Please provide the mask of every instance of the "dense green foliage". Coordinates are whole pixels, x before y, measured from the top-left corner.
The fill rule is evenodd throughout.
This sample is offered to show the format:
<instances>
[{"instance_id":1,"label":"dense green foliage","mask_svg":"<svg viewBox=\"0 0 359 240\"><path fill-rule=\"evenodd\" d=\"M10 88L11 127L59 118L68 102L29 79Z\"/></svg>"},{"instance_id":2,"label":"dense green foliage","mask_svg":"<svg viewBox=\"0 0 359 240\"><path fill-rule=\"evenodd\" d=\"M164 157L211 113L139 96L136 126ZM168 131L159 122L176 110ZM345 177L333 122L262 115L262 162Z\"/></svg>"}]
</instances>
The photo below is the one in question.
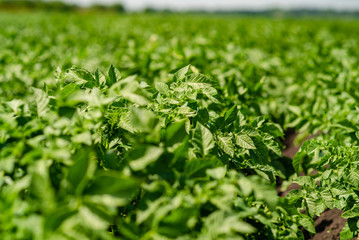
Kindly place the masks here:
<instances>
[{"instance_id":1,"label":"dense green foliage","mask_svg":"<svg viewBox=\"0 0 359 240\"><path fill-rule=\"evenodd\" d=\"M358 130L359 113L358 42L358 30L352 27L356 20L296 20L252 19L212 16L164 15L82 15L8 14L0 13L0 52L0 234L3 239L298 239L304 238L303 229L314 234L313 217L328 208L344 209L343 217L350 219L340 236L348 240L358 233L359 203ZM315 140L306 142L293 160L282 156L284 130L291 128L299 133L298 142L309 135L318 134ZM276 184L278 179L298 182L303 189L291 191L286 197L277 197ZM302 171L307 176L296 177Z\"/></svg>"}]
</instances>

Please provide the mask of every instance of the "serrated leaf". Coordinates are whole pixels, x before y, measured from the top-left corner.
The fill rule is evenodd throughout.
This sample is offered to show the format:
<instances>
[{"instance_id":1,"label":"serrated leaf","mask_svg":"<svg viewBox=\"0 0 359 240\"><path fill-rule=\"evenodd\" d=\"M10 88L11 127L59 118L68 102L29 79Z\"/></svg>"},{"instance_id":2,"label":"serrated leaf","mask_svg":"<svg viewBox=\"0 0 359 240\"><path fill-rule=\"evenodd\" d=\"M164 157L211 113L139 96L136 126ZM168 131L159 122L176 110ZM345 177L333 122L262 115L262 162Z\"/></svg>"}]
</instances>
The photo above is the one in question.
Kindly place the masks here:
<instances>
[{"instance_id":1,"label":"serrated leaf","mask_svg":"<svg viewBox=\"0 0 359 240\"><path fill-rule=\"evenodd\" d=\"M198 73L194 73L194 74L189 75L189 77L187 81L187 83L192 83L194 86L196 82L198 84L202 83L202 85L196 85L198 86L202 86L201 88L203 88L203 86L208 86L212 86L213 82L211 79L202 74Z\"/></svg>"},{"instance_id":2,"label":"serrated leaf","mask_svg":"<svg viewBox=\"0 0 359 240\"><path fill-rule=\"evenodd\" d=\"M318 164L320 166L327 164L329 159L333 156L332 155L330 152L327 152L320 160Z\"/></svg>"},{"instance_id":3,"label":"serrated leaf","mask_svg":"<svg viewBox=\"0 0 359 240\"><path fill-rule=\"evenodd\" d=\"M71 84L68 84L64 87L63 87L59 93L59 97L62 99L63 99L75 92L78 88L79 89L78 85L74 83L69 83Z\"/></svg>"},{"instance_id":4,"label":"serrated leaf","mask_svg":"<svg viewBox=\"0 0 359 240\"><path fill-rule=\"evenodd\" d=\"M330 191L331 190L325 189L327 190L323 190L320 194L326 206L331 209L334 207L334 202L332 194Z\"/></svg>"},{"instance_id":5,"label":"serrated leaf","mask_svg":"<svg viewBox=\"0 0 359 240\"><path fill-rule=\"evenodd\" d=\"M76 67L72 67L67 74L67 76L69 76L79 84L89 83L91 84L95 84L96 82L95 78L93 76L90 72L85 69Z\"/></svg>"},{"instance_id":6,"label":"serrated leaf","mask_svg":"<svg viewBox=\"0 0 359 240\"><path fill-rule=\"evenodd\" d=\"M306 149L307 147L310 143L310 141L305 141L299 150L294 157L292 163L294 169L297 174L299 174L300 168L300 163L301 161L307 153L306 154Z\"/></svg>"},{"instance_id":7,"label":"serrated leaf","mask_svg":"<svg viewBox=\"0 0 359 240\"><path fill-rule=\"evenodd\" d=\"M354 169L350 171L349 175L344 178L353 186L357 188L359 187L359 171L358 169Z\"/></svg>"},{"instance_id":8,"label":"serrated leaf","mask_svg":"<svg viewBox=\"0 0 359 240\"><path fill-rule=\"evenodd\" d=\"M169 88L167 84L162 82L155 82L155 87L158 92L166 96L169 94Z\"/></svg>"},{"instance_id":9,"label":"serrated leaf","mask_svg":"<svg viewBox=\"0 0 359 240\"><path fill-rule=\"evenodd\" d=\"M316 216L314 215L320 216L320 215L325 209L325 205L321 199L317 198L318 197L313 195L315 194L311 194L314 196L309 196L305 199L306 201L307 206L307 210L309 214L311 217Z\"/></svg>"},{"instance_id":10,"label":"serrated leaf","mask_svg":"<svg viewBox=\"0 0 359 240\"><path fill-rule=\"evenodd\" d=\"M297 183L302 186L309 186L311 188L315 188L316 184L312 177L310 176L300 176L293 181L296 183Z\"/></svg>"},{"instance_id":11,"label":"serrated leaf","mask_svg":"<svg viewBox=\"0 0 359 240\"><path fill-rule=\"evenodd\" d=\"M355 205L354 207L346 211L345 210L341 216L345 218L351 218L358 217L359 215L359 205Z\"/></svg>"},{"instance_id":12,"label":"serrated leaf","mask_svg":"<svg viewBox=\"0 0 359 240\"><path fill-rule=\"evenodd\" d=\"M277 142L273 140L267 141L264 140L263 142L264 142L267 148L273 152L278 156L280 157L282 156L281 145Z\"/></svg>"},{"instance_id":13,"label":"serrated leaf","mask_svg":"<svg viewBox=\"0 0 359 240\"><path fill-rule=\"evenodd\" d=\"M238 134L240 135L236 135L236 144L241 147L247 149L256 149L256 147L252 139L246 134Z\"/></svg>"},{"instance_id":14,"label":"serrated leaf","mask_svg":"<svg viewBox=\"0 0 359 240\"><path fill-rule=\"evenodd\" d=\"M237 111L237 106L235 105L227 111L226 112L224 117L225 123L229 124L234 122L237 117L238 109Z\"/></svg>"},{"instance_id":15,"label":"serrated leaf","mask_svg":"<svg viewBox=\"0 0 359 240\"><path fill-rule=\"evenodd\" d=\"M210 151L214 146L214 141L213 136L210 130L198 122L197 123L196 128L195 128L193 136L192 142L194 146L201 155L204 156L208 155Z\"/></svg>"},{"instance_id":16,"label":"serrated leaf","mask_svg":"<svg viewBox=\"0 0 359 240\"><path fill-rule=\"evenodd\" d=\"M36 97L37 115L40 117L41 117L45 116L49 109L48 110L49 99L46 93L39 89L34 88L35 95Z\"/></svg>"},{"instance_id":17,"label":"serrated leaf","mask_svg":"<svg viewBox=\"0 0 359 240\"><path fill-rule=\"evenodd\" d=\"M281 127L280 126L280 125L273 123L265 123L261 128L261 130L270 134L274 137L282 137L284 134Z\"/></svg>"},{"instance_id":18,"label":"serrated leaf","mask_svg":"<svg viewBox=\"0 0 359 240\"><path fill-rule=\"evenodd\" d=\"M253 137L253 142L256 150L258 151L255 151L254 155L257 162L257 163L264 164L268 164L268 160L269 154L268 150L266 146L259 137Z\"/></svg>"},{"instance_id":19,"label":"serrated leaf","mask_svg":"<svg viewBox=\"0 0 359 240\"><path fill-rule=\"evenodd\" d=\"M217 136L217 142L219 147L227 154L232 157L234 156L234 146L232 141L232 137L226 136L228 137L221 136Z\"/></svg>"},{"instance_id":20,"label":"serrated leaf","mask_svg":"<svg viewBox=\"0 0 359 240\"><path fill-rule=\"evenodd\" d=\"M108 76L109 76L107 81L106 83L108 87L109 85L109 87L113 85L117 80L117 78L113 65L111 65L108 72Z\"/></svg>"},{"instance_id":21,"label":"serrated leaf","mask_svg":"<svg viewBox=\"0 0 359 240\"><path fill-rule=\"evenodd\" d=\"M185 78L186 75L189 69L190 65L188 65L184 67L177 71L174 75L174 80L179 81Z\"/></svg>"},{"instance_id":22,"label":"serrated leaf","mask_svg":"<svg viewBox=\"0 0 359 240\"><path fill-rule=\"evenodd\" d=\"M305 228L308 232L315 234L316 232L313 221L308 217L302 217L304 218L300 218L298 222L299 222L299 224Z\"/></svg>"},{"instance_id":23,"label":"serrated leaf","mask_svg":"<svg viewBox=\"0 0 359 240\"><path fill-rule=\"evenodd\" d=\"M121 75L119 71L117 71L119 70L113 67L115 66L111 65L108 72L108 77L106 81L106 85L109 87L110 87L115 83L121 79ZM100 82L100 78L98 75L98 82Z\"/></svg>"}]
</instances>

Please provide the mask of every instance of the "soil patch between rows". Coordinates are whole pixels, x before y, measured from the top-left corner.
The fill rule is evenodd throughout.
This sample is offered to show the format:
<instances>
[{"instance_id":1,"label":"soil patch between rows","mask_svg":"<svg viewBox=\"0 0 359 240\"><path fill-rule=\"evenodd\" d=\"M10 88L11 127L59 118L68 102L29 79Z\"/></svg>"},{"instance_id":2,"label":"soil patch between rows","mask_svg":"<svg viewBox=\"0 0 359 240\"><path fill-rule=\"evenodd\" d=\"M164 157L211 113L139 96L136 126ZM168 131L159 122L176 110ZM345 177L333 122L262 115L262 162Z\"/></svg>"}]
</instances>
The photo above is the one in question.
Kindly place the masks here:
<instances>
[{"instance_id":1,"label":"soil patch between rows","mask_svg":"<svg viewBox=\"0 0 359 240\"><path fill-rule=\"evenodd\" d=\"M328 209L321 214L320 216L315 218L315 223L314 225L317 233L311 236L308 232L304 231L305 239L308 240L335 240L340 239L340 233L342 229L345 225L347 220L341 217L342 211L336 208L334 209ZM293 159L293 158L300 148L301 144L297 145L295 144L295 140L298 134L291 129L289 129L286 133L282 144L287 147L282 151L283 156ZM281 187L279 186L277 187L278 195L284 197L290 191L294 189L300 189L300 185L293 183L283 192L280 192ZM304 139L307 140L315 137L315 134Z\"/></svg>"}]
</instances>

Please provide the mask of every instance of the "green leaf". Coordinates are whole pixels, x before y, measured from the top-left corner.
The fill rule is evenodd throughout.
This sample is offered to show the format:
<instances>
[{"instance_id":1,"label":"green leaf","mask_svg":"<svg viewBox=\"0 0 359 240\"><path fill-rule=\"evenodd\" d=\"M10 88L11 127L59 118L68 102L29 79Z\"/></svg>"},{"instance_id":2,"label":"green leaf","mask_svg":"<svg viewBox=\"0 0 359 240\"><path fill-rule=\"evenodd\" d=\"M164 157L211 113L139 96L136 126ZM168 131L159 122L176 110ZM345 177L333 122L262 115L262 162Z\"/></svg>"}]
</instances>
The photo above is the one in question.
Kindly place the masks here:
<instances>
[{"instance_id":1,"label":"green leaf","mask_svg":"<svg viewBox=\"0 0 359 240\"><path fill-rule=\"evenodd\" d=\"M156 115L152 112L146 109L134 107L131 107L130 112L130 117L132 126L138 131L148 133L152 132L155 128L158 122Z\"/></svg>"},{"instance_id":2,"label":"green leaf","mask_svg":"<svg viewBox=\"0 0 359 240\"><path fill-rule=\"evenodd\" d=\"M247 149L256 149L256 147L252 139L246 134L241 134L237 135L236 133L235 137L236 135L236 144L241 147Z\"/></svg>"},{"instance_id":3,"label":"green leaf","mask_svg":"<svg viewBox=\"0 0 359 240\"><path fill-rule=\"evenodd\" d=\"M334 207L334 199L332 195L332 194L329 189L325 189L327 190L323 190L320 194L326 206L331 209Z\"/></svg>"},{"instance_id":4,"label":"green leaf","mask_svg":"<svg viewBox=\"0 0 359 240\"><path fill-rule=\"evenodd\" d=\"M224 210L218 210L211 213L205 220L205 227L209 234L203 239L221 239L220 235L221 236L234 236L228 239L236 239L243 240L242 236L234 233L247 234L251 234L257 232L257 229L248 223L240 220L240 215L238 214L222 211Z\"/></svg>"},{"instance_id":5,"label":"green leaf","mask_svg":"<svg viewBox=\"0 0 359 240\"><path fill-rule=\"evenodd\" d=\"M267 181L262 178L258 176L251 176L249 177L241 178L237 181L241 189L244 196L248 196L253 193L255 194L256 199L259 199L265 201L269 206L273 208L276 204L278 200L277 194L273 187Z\"/></svg>"},{"instance_id":6,"label":"green leaf","mask_svg":"<svg viewBox=\"0 0 359 240\"><path fill-rule=\"evenodd\" d=\"M261 128L262 131L265 132L269 133L270 134L274 137L280 137L284 136L284 134L281 127L280 126L280 125L273 123L265 123Z\"/></svg>"},{"instance_id":7,"label":"green leaf","mask_svg":"<svg viewBox=\"0 0 359 240\"><path fill-rule=\"evenodd\" d=\"M180 121L172 124L166 129L166 145L170 147L176 144L181 143L182 143L185 138L187 135L186 128L185 126L186 122L184 121Z\"/></svg>"},{"instance_id":8,"label":"green leaf","mask_svg":"<svg viewBox=\"0 0 359 240\"><path fill-rule=\"evenodd\" d=\"M340 240L350 240L354 238L354 231L353 233L349 227L348 223L347 221L341 232L340 233Z\"/></svg>"},{"instance_id":9,"label":"green leaf","mask_svg":"<svg viewBox=\"0 0 359 240\"><path fill-rule=\"evenodd\" d=\"M162 82L155 82L155 87L158 92L166 96L169 95L169 88L167 84Z\"/></svg>"},{"instance_id":10,"label":"green leaf","mask_svg":"<svg viewBox=\"0 0 359 240\"><path fill-rule=\"evenodd\" d=\"M97 231L106 229L109 223L99 215L90 208L86 206L81 206L79 209L79 213L78 215L81 219L83 224L93 230Z\"/></svg>"},{"instance_id":11,"label":"green leaf","mask_svg":"<svg viewBox=\"0 0 359 240\"><path fill-rule=\"evenodd\" d=\"M301 161L304 157L307 154L306 149L310 143L310 141L305 141L299 150L294 157L293 160L292 164L294 169L297 174L299 174L300 169L300 165Z\"/></svg>"},{"instance_id":12,"label":"green leaf","mask_svg":"<svg viewBox=\"0 0 359 240\"><path fill-rule=\"evenodd\" d=\"M297 183L302 186L309 186L310 188L314 188L316 187L316 183L312 177L310 176L301 176L297 177L294 181L296 183Z\"/></svg>"},{"instance_id":13,"label":"green leaf","mask_svg":"<svg viewBox=\"0 0 359 240\"><path fill-rule=\"evenodd\" d=\"M268 164L269 153L266 145L262 142L261 138L257 137L253 137L253 141L255 148L258 150L254 152L254 155L257 163L264 164Z\"/></svg>"},{"instance_id":14,"label":"green leaf","mask_svg":"<svg viewBox=\"0 0 359 240\"><path fill-rule=\"evenodd\" d=\"M164 235L172 238L181 236L182 235L190 231L189 225L188 223L191 219L195 219L195 215L196 217L198 210L194 208L181 208L183 207L173 210L166 216L161 220L158 232Z\"/></svg>"},{"instance_id":15,"label":"green leaf","mask_svg":"<svg viewBox=\"0 0 359 240\"><path fill-rule=\"evenodd\" d=\"M68 208L69 207L61 207L56 209L52 212L46 217L46 221L44 221L45 225L44 225L46 229L48 229L54 231L65 221L77 213L77 210L73 210Z\"/></svg>"},{"instance_id":16,"label":"green leaf","mask_svg":"<svg viewBox=\"0 0 359 240\"><path fill-rule=\"evenodd\" d=\"M320 199L319 199L317 195L313 193L309 196L306 197L307 210L310 216L312 217L316 216L314 215L320 216L321 213L324 212L325 208L325 206L324 202Z\"/></svg>"},{"instance_id":17,"label":"green leaf","mask_svg":"<svg viewBox=\"0 0 359 240\"><path fill-rule=\"evenodd\" d=\"M115 83L121 78L121 76L118 70L113 67L113 65L111 65L108 72L108 77L106 83L106 85L110 87Z\"/></svg>"},{"instance_id":18,"label":"green leaf","mask_svg":"<svg viewBox=\"0 0 359 240\"><path fill-rule=\"evenodd\" d=\"M131 168L135 171L138 171L143 170L150 164L158 160L160 156L161 156L163 152L163 148L147 145L149 146L140 146L131 151L128 156L130 161L129 164Z\"/></svg>"},{"instance_id":19,"label":"green leaf","mask_svg":"<svg viewBox=\"0 0 359 240\"><path fill-rule=\"evenodd\" d=\"M227 111L226 112L224 118L226 124L230 124L234 122L236 120L238 111L236 106L235 104L232 108Z\"/></svg>"},{"instance_id":20,"label":"green leaf","mask_svg":"<svg viewBox=\"0 0 359 240\"><path fill-rule=\"evenodd\" d=\"M209 173L205 171L208 169L212 169L217 167L220 166L221 163L216 159L208 159L200 160L194 159L196 160L191 160L187 162L186 163L185 167L184 172L187 177L204 177L204 176Z\"/></svg>"},{"instance_id":21,"label":"green leaf","mask_svg":"<svg viewBox=\"0 0 359 240\"><path fill-rule=\"evenodd\" d=\"M234 222L230 219L232 218L226 218L224 221L223 225L230 224L231 229L236 231L237 232L245 234L249 234L254 233L258 230L257 229L248 223L242 221L238 221Z\"/></svg>"},{"instance_id":22,"label":"green leaf","mask_svg":"<svg viewBox=\"0 0 359 240\"><path fill-rule=\"evenodd\" d=\"M213 80L212 80L206 76L202 74L198 73L194 73L190 75L187 81L189 83L193 83L190 85L196 86L197 89L208 87L211 87L213 83Z\"/></svg>"},{"instance_id":23,"label":"green leaf","mask_svg":"<svg viewBox=\"0 0 359 240\"><path fill-rule=\"evenodd\" d=\"M184 67L177 71L174 75L174 80L179 81L185 78L185 77L188 72L190 65L188 65Z\"/></svg>"},{"instance_id":24,"label":"green leaf","mask_svg":"<svg viewBox=\"0 0 359 240\"><path fill-rule=\"evenodd\" d=\"M115 206L113 207L123 206L129 203L133 198L139 189L139 183L134 179L126 177L121 176L121 172L109 171L102 171L97 173L89 185L84 191L84 195L92 195L88 196L87 200L95 203L107 206Z\"/></svg>"},{"instance_id":25,"label":"green leaf","mask_svg":"<svg viewBox=\"0 0 359 240\"><path fill-rule=\"evenodd\" d=\"M221 136L217 136L217 142L219 147L227 154L232 157L234 156L234 146L232 141L232 137L228 136L227 137Z\"/></svg>"},{"instance_id":26,"label":"green leaf","mask_svg":"<svg viewBox=\"0 0 359 240\"><path fill-rule=\"evenodd\" d=\"M95 160L92 151L88 148L81 148L83 149L78 150L73 157L74 161L74 164L70 167L68 172L67 179L78 195L79 194L80 194L90 178L92 177L96 169Z\"/></svg>"},{"instance_id":27,"label":"green leaf","mask_svg":"<svg viewBox=\"0 0 359 240\"><path fill-rule=\"evenodd\" d=\"M225 167L216 167L218 168L211 169L207 169L206 171L207 175L208 175L215 179L221 179L225 177L226 173L226 171L227 171Z\"/></svg>"},{"instance_id":28,"label":"green leaf","mask_svg":"<svg viewBox=\"0 0 359 240\"><path fill-rule=\"evenodd\" d=\"M281 145L277 142L276 141L271 139L272 140L263 140L263 141L267 148L277 155L277 156L282 157Z\"/></svg>"},{"instance_id":29,"label":"green leaf","mask_svg":"<svg viewBox=\"0 0 359 240\"><path fill-rule=\"evenodd\" d=\"M67 75L68 76L69 76L79 84L83 84L88 83L90 84L89 87L94 86L95 86L96 81L92 74L88 71L85 69L76 67L72 67Z\"/></svg>"},{"instance_id":30,"label":"green leaf","mask_svg":"<svg viewBox=\"0 0 359 240\"><path fill-rule=\"evenodd\" d=\"M133 103L137 104L141 106L144 106L151 102L149 95L150 95L145 89L137 80L136 82L136 76L131 76L117 82L113 84L112 85L109 90L109 95L110 97L114 97L116 98L121 97L126 99Z\"/></svg>"},{"instance_id":31,"label":"green leaf","mask_svg":"<svg viewBox=\"0 0 359 240\"><path fill-rule=\"evenodd\" d=\"M346 211L345 210L341 216L345 218L350 218L359 217L359 205L354 205L354 207Z\"/></svg>"},{"instance_id":32,"label":"green leaf","mask_svg":"<svg viewBox=\"0 0 359 240\"><path fill-rule=\"evenodd\" d=\"M350 185L355 186L353 187L359 188L359 169L354 169L350 170L350 172L348 176L345 176L346 182L347 180L349 184L350 182Z\"/></svg>"},{"instance_id":33,"label":"green leaf","mask_svg":"<svg viewBox=\"0 0 359 240\"><path fill-rule=\"evenodd\" d=\"M192 138L192 143L199 153L203 156L204 156L208 155L211 149L215 146L213 136L210 130L198 122L197 123L195 130L194 128L193 140Z\"/></svg>"},{"instance_id":34,"label":"green leaf","mask_svg":"<svg viewBox=\"0 0 359 240\"><path fill-rule=\"evenodd\" d=\"M34 91L36 98L37 114L40 118L41 117L45 116L49 109L48 108L49 103L49 99L46 93L39 89L34 88Z\"/></svg>"},{"instance_id":35,"label":"green leaf","mask_svg":"<svg viewBox=\"0 0 359 240\"><path fill-rule=\"evenodd\" d=\"M106 83L109 87L113 85L116 81L117 80L113 65L111 65L108 72L108 78Z\"/></svg>"},{"instance_id":36,"label":"green leaf","mask_svg":"<svg viewBox=\"0 0 359 240\"><path fill-rule=\"evenodd\" d=\"M92 137L90 133L91 132L83 132L81 133L76 135L72 137L71 138L71 139L73 143L82 143L90 146L92 143Z\"/></svg>"},{"instance_id":37,"label":"green leaf","mask_svg":"<svg viewBox=\"0 0 359 240\"><path fill-rule=\"evenodd\" d=\"M62 99L64 99L73 93L78 89L79 89L78 85L74 83L69 83L71 84L68 84L64 87L63 87L59 93L59 97Z\"/></svg>"},{"instance_id":38,"label":"green leaf","mask_svg":"<svg viewBox=\"0 0 359 240\"><path fill-rule=\"evenodd\" d=\"M300 218L298 222L299 222L299 224L305 228L308 232L315 234L316 232L314 225L314 223L312 219L308 217L303 217L301 218Z\"/></svg>"}]
</instances>

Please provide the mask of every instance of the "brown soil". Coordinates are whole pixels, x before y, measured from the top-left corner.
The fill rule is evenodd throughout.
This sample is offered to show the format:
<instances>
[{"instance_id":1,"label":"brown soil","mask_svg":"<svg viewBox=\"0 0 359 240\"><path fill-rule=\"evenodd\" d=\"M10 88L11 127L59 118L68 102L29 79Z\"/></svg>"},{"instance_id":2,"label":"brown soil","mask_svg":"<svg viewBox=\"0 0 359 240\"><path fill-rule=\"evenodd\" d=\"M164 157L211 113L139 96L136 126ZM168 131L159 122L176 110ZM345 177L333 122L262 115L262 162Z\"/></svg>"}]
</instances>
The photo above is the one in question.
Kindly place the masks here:
<instances>
[{"instance_id":1,"label":"brown soil","mask_svg":"<svg viewBox=\"0 0 359 240\"><path fill-rule=\"evenodd\" d=\"M328 209L319 216L320 217L315 218L315 228L317 233L311 236L308 232L304 232L306 239L317 240L333 240L340 239L340 233L347 220L341 217L342 211L338 209ZM297 135L294 131L290 130L286 132L286 134L283 143L286 147L282 152L283 156L293 159L295 155L300 148L300 145L295 145L294 141ZM278 186L278 192L279 196L285 196L291 190L296 189L300 189L300 186L298 184L292 183L285 192L279 192L280 186ZM315 137L316 136L308 136L305 140Z\"/></svg>"},{"instance_id":2,"label":"brown soil","mask_svg":"<svg viewBox=\"0 0 359 240\"><path fill-rule=\"evenodd\" d=\"M345 219L341 217L342 211L338 209L334 209L330 210L327 210L321 214L321 216L316 219L315 222L315 228L317 232L313 237L308 239L315 240L333 240L340 239L340 233L346 222L346 219Z\"/></svg>"},{"instance_id":3,"label":"brown soil","mask_svg":"<svg viewBox=\"0 0 359 240\"><path fill-rule=\"evenodd\" d=\"M282 142L285 147L286 145L286 148L282 151L282 155L289 158L293 159L293 158L300 148L301 145L295 145L294 140L295 142L295 139L298 134L291 129L288 129L285 134L285 137L283 141ZM283 192L280 191L281 187L280 188L281 181L280 183L277 187L278 195L282 197L287 195L288 192L295 189L300 189L300 185L293 183ZM300 175L303 175L301 172Z\"/></svg>"},{"instance_id":4,"label":"brown soil","mask_svg":"<svg viewBox=\"0 0 359 240\"><path fill-rule=\"evenodd\" d=\"M293 159L293 158L300 148L304 141L314 138L317 136L318 136L322 133L318 133L314 135L310 135L308 136L298 145L295 144L295 140L298 135L293 129L288 129L285 134L285 137L283 141L282 142L285 147L286 145L286 147L282 152L283 156Z\"/></svg>"},{"instance_id":5,"label":"brown soil","mask_svg":"<svg viewBox=\"0 0 359 240\"><path fill-rule=\"evenodd\" d=\"M288 129L285 135L285 137L282 143L286 148L282 151L282 155L289 158L293 159L293 158L300 148L300 145L295 145L294 143L295 139L298 134L293 131L294 130Z\"/></svg>"}]
</instances>

